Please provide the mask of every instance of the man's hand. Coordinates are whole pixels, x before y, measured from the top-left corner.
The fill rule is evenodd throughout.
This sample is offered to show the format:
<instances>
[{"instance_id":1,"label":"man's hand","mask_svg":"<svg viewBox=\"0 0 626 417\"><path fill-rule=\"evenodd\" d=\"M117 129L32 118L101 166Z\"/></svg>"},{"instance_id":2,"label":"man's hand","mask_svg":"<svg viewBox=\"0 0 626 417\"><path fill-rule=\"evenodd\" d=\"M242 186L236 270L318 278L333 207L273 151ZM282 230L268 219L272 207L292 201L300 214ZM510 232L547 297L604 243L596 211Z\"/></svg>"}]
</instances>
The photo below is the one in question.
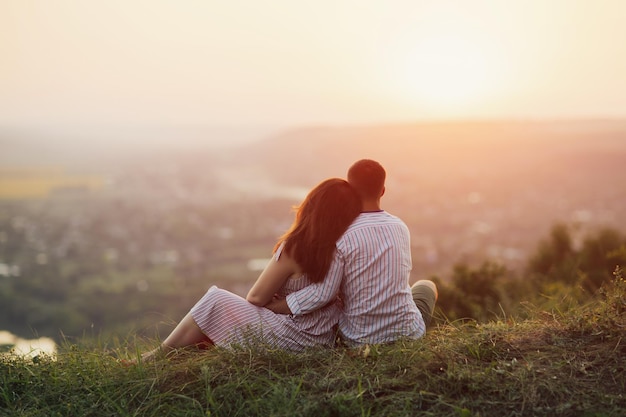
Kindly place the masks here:
<instances>
[{"instance_id":1,"label":"man's hand","mask_svg":"<svg viewBox=\"0 0 626 417\"><path fill-rule=\"evenodd\" d=\"M264 307L278 314L284 314L288 315L292 313L286 301L286 298L277 298L275 295L272 300Z\"/></svg>"}]
</instances>

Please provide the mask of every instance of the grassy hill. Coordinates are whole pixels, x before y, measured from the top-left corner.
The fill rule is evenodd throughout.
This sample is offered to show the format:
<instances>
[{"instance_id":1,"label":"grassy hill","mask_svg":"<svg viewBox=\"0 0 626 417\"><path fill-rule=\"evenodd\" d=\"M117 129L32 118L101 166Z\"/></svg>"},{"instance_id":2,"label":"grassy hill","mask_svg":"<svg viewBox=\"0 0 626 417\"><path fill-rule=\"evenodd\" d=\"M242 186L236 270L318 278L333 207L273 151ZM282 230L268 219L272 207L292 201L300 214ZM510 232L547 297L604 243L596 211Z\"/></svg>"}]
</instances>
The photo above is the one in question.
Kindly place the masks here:
<instances>
[{"instance_id":1,"label":"grassy hill","mask_svg":"<svg viewBox=\"0 0 626 417\"><path fill-rule=\"evenodd\" d=\"M424 416L618 416L626 414L626 283L618 269L614 281L604 287L596 301L586 306L566 309L567 300L563 300L563 310L533 311L527 321L505 318L487 323L438 321L422 340L383 346L369 346L359 349L315 349L299 354L256 348L235 350L181 351L153 363L127 367L118 362L119 358L133 357L156 341L116 340L67 344L56 358L36 357L33 361L5 356L0 361L0 415L5 416Z\"/></svg>"}]
</instances>

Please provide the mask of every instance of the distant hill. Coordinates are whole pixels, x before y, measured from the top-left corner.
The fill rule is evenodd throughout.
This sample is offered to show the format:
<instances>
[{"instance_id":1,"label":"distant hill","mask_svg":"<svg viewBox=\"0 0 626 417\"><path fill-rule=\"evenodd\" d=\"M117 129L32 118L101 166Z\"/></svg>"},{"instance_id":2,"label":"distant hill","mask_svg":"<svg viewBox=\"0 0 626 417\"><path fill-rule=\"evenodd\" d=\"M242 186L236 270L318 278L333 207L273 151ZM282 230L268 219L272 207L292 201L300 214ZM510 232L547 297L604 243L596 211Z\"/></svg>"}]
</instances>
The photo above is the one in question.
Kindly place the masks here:
<instances>
[{"instance_id":1,"label":"distant hill","mask_svg":"<svg viewBox=\"0 0 626 417\"><path fill-rule=\"evenodd\" d=\"M551 173L548 163L562 168L564 164L574 163L597 168L599 160L613 164L626 152L626 121L497 122L424 123L351 127L316 127L291 130L241 148L238 158L242 164L257 166L272 174L277 181L315 182L327 176L343 176L350 163L361 158L378 159L388 170L391 178L407 175L420 175L420 182L427 183L467 176L473 176L527 173L537 169Z\"/></svg>"},{"instance_id":2,"label":"distant hill","mask_svg":"<svg viewBox=\"0 0 626 417\"><path fill-rule=\"evenodd\" d=\"M621 220L626 216L626 121L584 121L530 122L484 122L428 123L351 127L316 127L291 130L241 148L228 162L230 171L246 171L250 177L267 176L276 185L310 187L327 177L345 177L347 169L356 159L371 158L380 161L388 171L387 192L383 200L384 208L403 217L412 229L417 265L427 272L429 263L437 264L444 257L451 263L457 260L500 259L509 264L518 264L524 260L539 238L546 235L553 223L561 222L574 225L581 231L603 226L615 227L623 231L626 226Z\"/></svg>"}]
</instances>

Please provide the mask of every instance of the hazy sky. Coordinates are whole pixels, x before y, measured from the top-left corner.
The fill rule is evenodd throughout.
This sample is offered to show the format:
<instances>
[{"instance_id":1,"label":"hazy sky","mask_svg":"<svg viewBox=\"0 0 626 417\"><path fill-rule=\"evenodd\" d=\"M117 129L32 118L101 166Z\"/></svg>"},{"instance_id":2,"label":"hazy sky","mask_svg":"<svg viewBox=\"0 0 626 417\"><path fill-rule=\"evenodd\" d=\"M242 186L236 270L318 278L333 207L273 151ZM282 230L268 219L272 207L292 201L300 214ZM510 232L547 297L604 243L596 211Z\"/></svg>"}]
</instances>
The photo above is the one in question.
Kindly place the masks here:
<instances>
[{"instance_id":1,"label":"hazy sky","mask_svg":"<svg viewBox=\"0 0 626 417\"><path fill-rule=\"evenodd\" d=\"M111 0L0 0L0 125L63 123L196 123L216 125L280 125L394 122L437 118L626 117L626 0L317 0L313 1Z\"/></svg>"}]
</instances>

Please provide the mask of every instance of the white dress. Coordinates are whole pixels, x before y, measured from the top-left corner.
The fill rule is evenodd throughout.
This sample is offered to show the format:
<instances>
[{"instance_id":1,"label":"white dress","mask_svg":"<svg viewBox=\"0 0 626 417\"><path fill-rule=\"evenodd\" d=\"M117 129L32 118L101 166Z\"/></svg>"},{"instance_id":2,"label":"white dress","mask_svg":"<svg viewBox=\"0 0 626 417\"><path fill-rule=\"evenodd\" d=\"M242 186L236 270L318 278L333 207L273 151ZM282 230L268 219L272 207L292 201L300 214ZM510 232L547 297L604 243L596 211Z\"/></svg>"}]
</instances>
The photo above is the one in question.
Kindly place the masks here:
<instances>
[{"instance_id":1,"label":"white dress","mask_svg":"<svg viewBox=\"0 0 626 417\"><path fill-rule=\"evenodd\" d=\"M243 298L213 285L191 310L191 315L204 334L217 346L263 344L267 346L296 351L315 346L333 346L335 341L336 327L339 317L338 303L334 302L308 314L296 316L277 314L266 308L253 305ZM278 293L283 296L299 290L312 283L305 274L297 278L289 278ZM274 254L273 261L278 261L282 247Z\"/></svg>"}]
</instances>

